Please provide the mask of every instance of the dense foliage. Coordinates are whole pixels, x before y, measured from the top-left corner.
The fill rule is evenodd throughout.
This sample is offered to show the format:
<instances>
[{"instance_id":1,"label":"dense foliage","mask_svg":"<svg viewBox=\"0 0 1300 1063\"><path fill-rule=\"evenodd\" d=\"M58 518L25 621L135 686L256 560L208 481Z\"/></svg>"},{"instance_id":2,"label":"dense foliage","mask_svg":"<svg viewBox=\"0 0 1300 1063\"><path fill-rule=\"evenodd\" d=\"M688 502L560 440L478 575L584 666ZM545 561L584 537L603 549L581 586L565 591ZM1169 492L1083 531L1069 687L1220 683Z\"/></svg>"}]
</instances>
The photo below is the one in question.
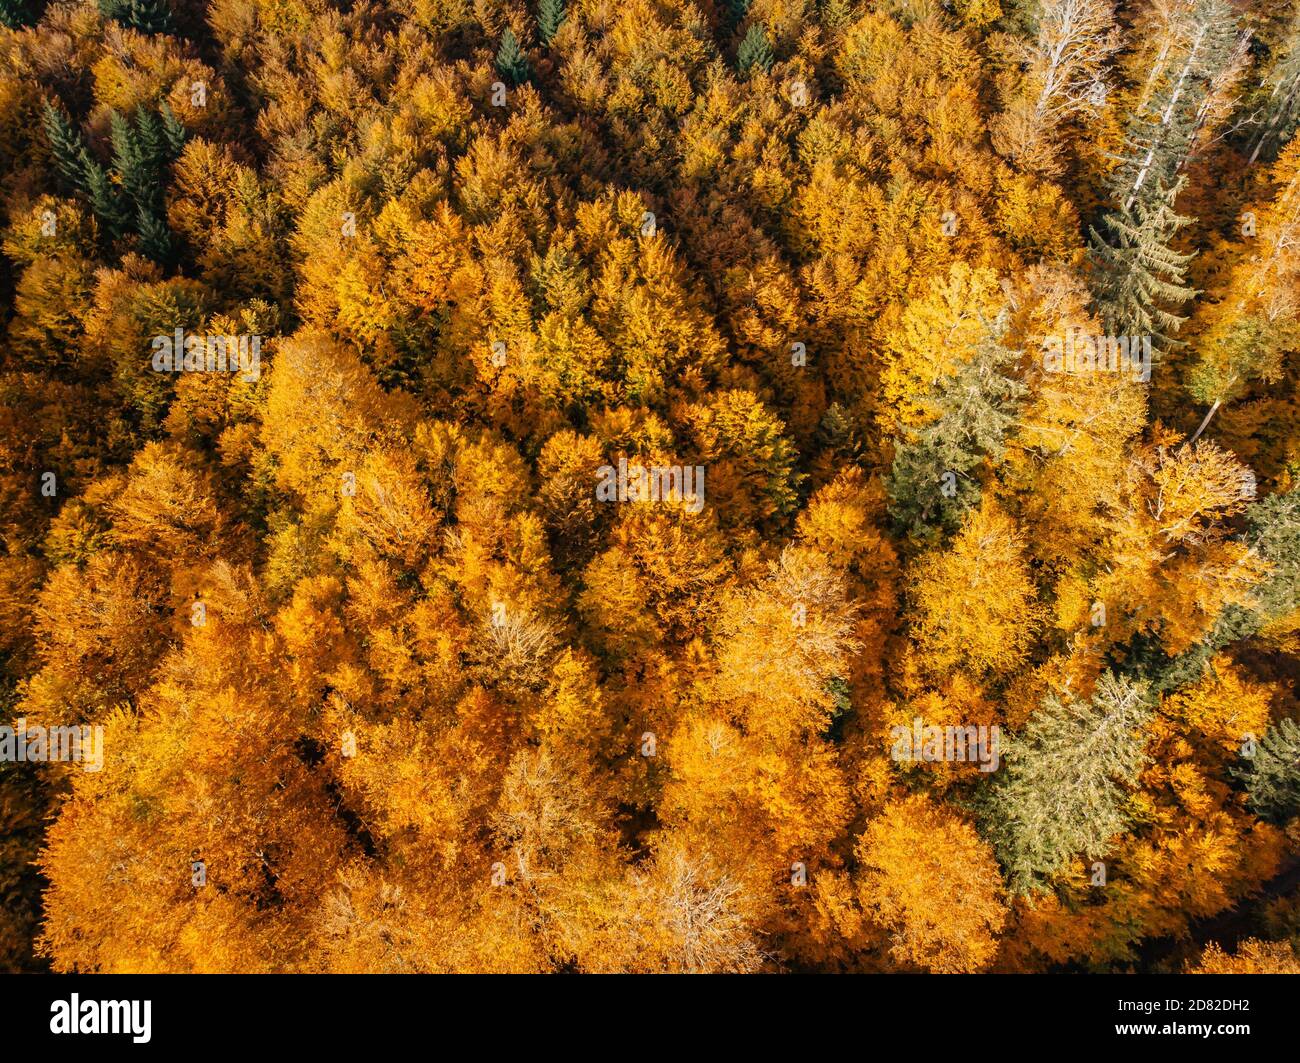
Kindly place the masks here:
<instances>
[{"instance_id":1,"label":"dense foliage","mask_svg":"<svg viewBox=\"0 0 1300 1063\"><path fill-rule=\"evenodd\" d=\"M103 763L0 757L0 967L95 971L1296 970L1300 936L1300 392L1300 8L1261 0L124 0L0 1L0 665L0 721L14 730L102 727Z\"/></svg>"}]
</instances>

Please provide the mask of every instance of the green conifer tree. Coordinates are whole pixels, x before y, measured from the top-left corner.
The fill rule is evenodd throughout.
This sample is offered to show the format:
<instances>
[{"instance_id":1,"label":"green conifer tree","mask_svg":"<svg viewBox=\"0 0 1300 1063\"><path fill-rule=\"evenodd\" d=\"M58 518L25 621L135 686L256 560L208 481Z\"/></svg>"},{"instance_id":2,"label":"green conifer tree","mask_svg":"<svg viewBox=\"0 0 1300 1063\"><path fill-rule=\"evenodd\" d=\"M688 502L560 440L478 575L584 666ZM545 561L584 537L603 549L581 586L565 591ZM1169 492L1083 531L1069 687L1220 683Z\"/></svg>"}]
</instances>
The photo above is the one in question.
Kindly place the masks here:
<instances>
[{"instance_id":1,"label":"green conifer tree","mask_svg":"<svg viewBox=\"0 0 1300 1063\"><path fill-rule=\"evenodd\" d=\"M138 106L134 118L137 147L144 166L158 173L170 160L170 148L165 137L162 120L159 114Z\"/></svg>"},{"instance_id":2,"label":"green conifer tree","mask_svg":"<svg viewBox=\"0 0 1300 1063\"><path fill-rule=\"evenodd\" d=\"M171 10L164 0L98 0L100 13L126 27L148 34L173 33L173 19Z\"/></svg>"},{"instance_id":3,"label":"green conifer tree","mask_svg":"<svg viewBox=\"0 0 1300 1063\"><path fill-rule=\"evenodd\" d=\"M546 45L550 44L564 21L566 15L564 0L540 0L537 15L539 31L542 40Z\"/></svg>"},{"instance_id":4,"label":"green conifer tree","mask_svg":"<svg viewBox=\"0 0 1300 1063\"><path fill-rule=\"evenodd\" d=\"M162 101L159 112L161 119L163 137L168 148L169 156L168 161L174 161L180 156L185 143L187 134L184 126L177 117L167 101Z\"/></svg>"},{"instance_id":5,"label":"green conifer tree","mask_svg":"<svg viewBox=\"0 0 1300 1063\"><path fill-rule=\"evenodd\" d=\"M156 213L141 206L137 209L135 226L141 252L156 262L164 264L169 262L172 256L170 232L165 220Z\"/></svg>"},{"instance_id":6,"label":"green conifer tree","mask_svg":"<svg viewBox=\"0 0 1300 1063\"><path fill-rule=\"evenodd\" d=\"M774 60L772 49L763 26L758 23L752 23L740 45L737 54L737 67L740 72L747 73L756 67L765 71L770 69Z\"/></svg>"},{"instance_id":7,"label":"green conifer tree","mask_svg":"<svg viewBox=\"0 0 1300 1063\"><path fill-rule=\"evenodd\" d=\"M1050 695L1017 737L1002 742L1000 752L1004 761L996 782L980 799L980 825L999 857L1013 891L1025 893L1041 889L1076 856L1097 857L1104 855L1107 843L1129 825L1127 787L1134 785L1146 758L1143 728L1152 715L1145 686L1106 671L1098 681L1094 696L1087 702Z\"/></svg>"},{"instance_id":8,"label":"green conifer tree","mask_svg":"<svg viewBox=\"0 0 1300 1063\"><path fill-rule=\"evenodd\" d=\"M1174 204L1183 184L1180 176L1207 115L1207 104L1217 81L1243 43L1236 16L1228 0L1195 0L1177 15L1151 91L1128 118L1121 158L1107 180L1110 206L1090 233L1090 250L1097 306L1111 335L1151 335L1153 345L1166 350L1176 342L1171 337L1184 320L1174 312L1195 293L1182 283L1190 257L1173 250L1174 235L1191 221L1175 213Z\"/></svg>"},{"instance_id":9,"label":"green conifer tree","mask_svg":"<svg viewBox=\"0 0 1300 1063\"><path fill-rule=\"evenodd\" d=\"M513 85L518 86L529 80L531 73L529 65L512 30L508 26L503 33L494 64L503 77Z\"/></svg>"},{"instance_id":10,"label":"green conifer tree","mask_svg":"<svg viewBox=\"0 0 1300 1063\"><path fill-rule=\"evenodd\" d=\"M114 164L121 187L132 204L127 213L133 220L141 252L160 262L166 262L170 259L171 245L163 198L164 176L163 169L168 159L169 149L162 118L139 107L135 116L134 128L120 113L113 112L110 118L111 137L114 153Z\"/></svg>"},{"instance_id":11,"label":"green conifer tree","mask_svg":"<svg viewBox=\"0 0 1300 1063\"><path fill-rule=\"evenodd\" d=\"M1173 206L1185 179L1181 178L1169 189L1160 186L1160 195L1136 198L1131 206L1110 212L1103 216L1100 229L1090 229L1089 261L1092 267L1093 290L1097 306L1109 336L1151 336L1154 347L1164 349L1173 345L1172 335L1186 319L1173 312L1196 293L1183 283L1187 267L1194 255L1177 252L1172 246L1175 235L1191 220L1176 213Z\"/></svg>"},{"instance_id":12,"label":"green conifer tree","mask_svg":"<svg viewBox=\"0 0 1300 1063\"><path fill-rule=\"evenodd\" d=\"M136 205L149 202L156 184L157 174L151 170L140 146L138 136L121 114L115 111L110 114L110 137L113 150L113 165L120 178L121 187Z\"/></svg>"},{"instance_id":13,"label":"green conifer tree","mask_svg":"<svg viewBox=\"0 0 1300 1063\"><path fill-rule=\"evenodd\" d=\"M1108 183L1112 208L1130 212L1138 203L1149 207L1163 200L1163 190L1172 186L1186 161L1205 116L1205 105L1217 77L1228 65L1240 41L1236 16L1228 0L1197 0L1179 17L1179 31L1171 40L1172 53L1166 56L1163 71L1143 105L1129 116L1119 165L1112 171Z\"/></svg>"},{"instance_id":14,"label":"green conifer tree","mask_svg":"<svg viewBox=\"0 0 1300 1063\"><path fill-rule=\"evenodd\" d=\"M1284 718L1266 732L1256 748L1247 768L1235 770L1235 774L1246 781L1250 807L1262 818L1279 825L1285 823L1300 812L1300 726L1290 719Z\"/></svg>"},{"instance_id":15,"label":"green conifer tree","mask_svg":"<svg viewBox=\"0 0 1300 1063\"><path fill-rule=\"evenodd\" d=\"M120 239L128 230L131 219L130 209L126 199L112 181L105 168L95 161L88 159L84 176L86 192L93 213L111 239Z\"/></svg>"},{"instance_id":16,"label":"green conifer tree","mask_svg":"<svg viewBox=\"0 0 1300 1063\"><path fill-rule=\"evenodd\" d=\"M67 186L83 193L87 191L87 167L92 161L80 134L62 114L46 100L42 112L42 122L51 150L56 169Z\"/></svg>"},{"instance_id":17,"label":"green conifer tree","mask_svg":"<svg viewBox=\"0 0 1300 1063\"><path fill-rule=\"evenodd\" d=\"M1300 486L1285 492L1274 493L1250 506L1246 513L1246 540L1270 565L1269 574L1262 583L1254 588L1253 597L1260 626L1289 614L1300 608Z\"/></svg>"}]
</instances>

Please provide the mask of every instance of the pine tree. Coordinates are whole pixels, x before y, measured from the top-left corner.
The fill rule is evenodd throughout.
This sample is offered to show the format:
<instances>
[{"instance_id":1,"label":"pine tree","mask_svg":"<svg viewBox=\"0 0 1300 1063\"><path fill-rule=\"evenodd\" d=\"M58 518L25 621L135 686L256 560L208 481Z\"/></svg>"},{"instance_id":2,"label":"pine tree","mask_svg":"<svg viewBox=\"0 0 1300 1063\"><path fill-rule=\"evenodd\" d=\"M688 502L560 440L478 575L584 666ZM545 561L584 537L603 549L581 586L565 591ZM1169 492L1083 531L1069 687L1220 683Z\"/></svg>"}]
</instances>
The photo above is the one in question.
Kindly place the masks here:
<instances>
[{"instance_id":1,"label":"pine tree","mask_svg":"<svg viewBox=\"0 0 1300 1063\"><path fill-rule=\"evenodd\" d=\"M116 110L110 116L111 138L114 154L114 167L119 177L120 185L132 205L127 211L128 216L132 216L141 251L158 262L165 263L170 259L171 243L163 202L164 168L170 150L163 119L139 107L135 116L134 127Z\"/></svg>"},{"instance_id":2,"label":"pine tree","mask_svg":"<svg viewBox=\"0 0 1300 1063\"><path fill-rule=\"evenodd\" d=\"M169 160L170 147L166 139L160 114L149 111L138 105L134 118L137 148L143 166L155 172L159 171Z\"/></svg>"},{"instance_id":3,"label":"pine tree","mask_svg":"<svg viewBox=\"0 0 1300 1063\"><path fill-rule=\"evenodd\" d=\"M1173 342L1170 337L1185 319L1166 307L1179 307L1196 293L1183 283L1188 264L1195 255L1179 253L1172 248L1173 237L1191 220L1177 214L1172 206L1185 180L1180 178L1171 189L1161 189L1161 196L1136 199L1131 206L1105 214L1100 229L1091 228L1089 253L1096 304L1110 336L1151 336L1154 347L1169 346Z\"/></svg>"},{"instance_id":4,"label":"pine tree","mask_svg":"<svg viewBox=\"0 0 1300 1063\"><path fill-rule=\"evenodd\" d=\"M62 114L46 100L42 110L42 121L51 150L56 169L67 185L73 189L83 192L87 191L88 164L92 162L80 134Z\"/></svg>"},{"instance_id":5,"label":"pine tree","mask_svg":"<svg viewBox=\"0 0 1300 1063\"><path fill-rule=\"evenodd\" d=\"M737 54L737 67L740 72L747 73L757 66L765 71L769 70L774 60L772 50L763 26L758 23L752 23L740 45Z\"/></svg>"},{"instance_id":6,"label":"pine tree","mask_svg":"<svg viewBox=\"0 0 1300 1063\"><path fill-rule=\"evenodd\" d=\"M922 428L909 432L897 445L887 483L892 517L911 534L919 534L934 521L948 530L956 527L965 511L978 504L981 493L980 483L971 474L986 457L996 460L1003 454L1005 435L1015 419L1018 401L1027 389L1006 371L1018 361L1019 353L1000 344L1007 327L1006 311L988 329L974 356L938 385L927 404L939 414Z\"/></svg>"},{"instance_id":7,"label":"pine tree","mask_svg":"<svg viewBox=\"0 0 1300 1063\"><path fill-rule=\"evenodd\" d=\"M112 239L119 239L128 231L131 215L125 198L114 184L105 169L99 163L88 159L84 174L86 192L92 211Z\"/></svg>"},{"instance_id":8,"label":"pine tree","mask_svg":"<svg viewBox=\"0 0 1300 1063\"><path fill-rule=\"evenodd\" d=\"M996 850L1012 888L1022 893L1041 889L1076 856L1103 856L1108 842L1128 826L1126 787L1134 784L1145 761L1143 729L1152 714L1145 687L1107 671L1099 678L1094 696L1088 702L1049 695L1018 736L1002 743L1003 768L981 805L981 826Z\"/></svg>"},{"instance_id":9,"label":"pine tree","mask_svg":"<svg viewBox=\"0 0 1300 1063\"><path fill-rule=\"evenodd\" d=\"M513 85L518 86L529 80L531 73L529 65L512 30L508 26L503 33L495 62L498 71Z\"/></svg>"},{"instance_id":10,"label":"pine tree","mask_svg":"<svg viewBox=\"0 0 1300 1063\"><path fill-rule=\"evenodd\" d=\"M130 127L127 121L120 113L113 111L110 116L110 137L113 150L113 165L120 178L122 188L137 206L149 203L157 187L156 177L142 151L136 134Z\"/></svg>"},{"instance_id":11,"label":"pine tree","mask_svg":"<svg viewBox=\"0 0 1300 1063\"><path fill-rule=\"evenodd\" d=\"M156 213L141 205L137 209L135 226L141 252L156 262L164 264L170 260L172 251L170 233L165 220Z\"/></svg>"},{"instance_id":12,"label":"pine tree","mask_svg":"<svg viewBox=\"0 0 1300 1063\"><path fill-rule=\"evenodd\" d=\"M99 11L106 17L110 18L122 25L146 34L173 33L172 13L165 0L98 0Z\"/></svg>"},{"instance_id":13,"label":"pine tree","mask_svg":"<svg viewBox=\"0 0 1300 1063\"><path fill-rule=\"evenodd\" d=\"M563 22L566 16L564 0L540 0L537 17L540 34L543 41L547 46L551 43Z\"/></svg>"},{"instance_id":14,"label":"pine tree","mask_svg":"<svg viewBox=\"0 0 1300 1063\"><path fill-rule=\"evenodd\" d=\"M160 107L160 114L162 122L162 133L170 153L170 161L175 161L180 155L184 147L187 134L184 126L177 117L167 101L163 101Z\"/></svg>"},{"instance_id":15,"label":"pine tree","mask_svg":"<svg viewBox=\"0 0 1300 1063\"><path fill-rule=\"evenodd\" d=\"M1248 769L1236 772L1246 780L1250 807L1263 818L1274 823L1283 824L1300 812L1300 726L1290 719L1284 718L1265 733L1260 741Z\"/></svg>"}]
</instances>

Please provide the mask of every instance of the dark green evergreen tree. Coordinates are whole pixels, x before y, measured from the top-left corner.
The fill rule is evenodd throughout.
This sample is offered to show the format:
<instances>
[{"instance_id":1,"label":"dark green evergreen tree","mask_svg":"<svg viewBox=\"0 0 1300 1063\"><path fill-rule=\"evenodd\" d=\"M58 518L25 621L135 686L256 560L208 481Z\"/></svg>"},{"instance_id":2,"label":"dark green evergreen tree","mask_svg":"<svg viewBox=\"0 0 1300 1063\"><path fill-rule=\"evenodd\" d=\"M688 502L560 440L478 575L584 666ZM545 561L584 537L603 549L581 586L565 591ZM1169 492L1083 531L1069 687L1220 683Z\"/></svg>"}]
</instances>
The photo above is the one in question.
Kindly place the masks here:
<instances>
[{"instance_id":1,"label":"dark green evergreen tree","mask_svg":"<svg viewBox=\"0 0 1300 1063\"><path fill-rule=\"evenodd\" d=\"M116 241L134 229L142 252L160 262L170 260L171 244L164 208L165 167L176 158L184 136L183 128L165 103L160 115L138 107L133 124L115 110L110 116L110 138L113 154L113 171L108 170L91 156L77 130L48 101L43 108L42 119L57 170L67 185L88 199L93 213L108 236Z\"/></svg>"},{"instance_id":2,"label":"dark green evergreen tree","mask_svg":"<svg viewBox=\"0 0 1300 1063\"><path fill-rule=\"evenodd\" d=\"M995 849L1013 891L1024 893L1042 889L1075 857L1095 858L1104 855L1109 841L1130 826L1128 788L1134 785L1146 758L1143 730L1152 715L1145 686L1106 671L1098 681L1094 696L1087 701L1049 696L1017 737L1001 742L1002 765L995 782L977 801L980 827Z\"/></svg>"},{"instance_id":3,"label":"dark green evergreen tree","mask_svg":"<svg viewBox=\"0 0 1300 1063\"><path fill-rule=\"evenodd\" d=\"M508 26L503 33L495 61L496 68L511 85L518 86L529 80L531 73L529 65L512 30Z\"/></svg>"},{"instance_id":4,"label":"dark green evergreen tree","mask_svg":"<svg viewBox=\"0 0 1300 1063\"><path fill-rule=\"evenodd\" d=\"M1089 254L1096 305L1109 336L1151 336L1153 347L1166 350L1173 342L1172 337L1185 319L1174 312L1196 293L1183 283L1188 265L1194 256L1173 250L1173 238L1191 220L1177 214L1172 206L1185 180L1180 177L1171 189L1158 185L1161 194L1136 198L1131 206L1109 212L1103 216L1100 229L1091 228Z\"/></svg>"},{"instance_id":5,"label":"dark green evergreen tree","mask_svg":"<svg viewBox=\"0 0 1300 1063\"><path fill-rule=\"evenodd\" d=\"M119 175L122 188L137 206L150 203L154 194L157 174L151 167L140 147L139 137L120 113L113 111L110 116L110 135L113 152L113 165Z\"/></svg>"},{"instance_id":6,"label":"dark green evergreen tree","mask_svg":"<svg viewBox=\"0 0 1300 1063\"><path fill-rule=\"evenodd\" d=\"M129 28L148 34L173 33L173 21L172 12L165 0L97 0L101 14Z\"/></svg>"},{"instance_id":7,"label":"dark green evergreen tree","mask_svg":"<svg viewBox=\"0 0 1300 1063\"><path fill-rule=\"evenodd\" d=\"M111 136L115 167L121 187L131 204L129 212L138 238L141 252L160 262L169 261L170 244L163 197L164 168L170 160L170 150L160 116L138 108L133 125L116 111L110 116Z\"/></svg>"},{"instance_id":8,"label":"dark green evergreen tree","mask_svg":"<svg viewBox=\"0 0 1300 1063\"><path fill-rule=\"evenodd\" d=\"M42 107L42 122L50 147L55 167L63 181L70 189L84 193L88 192L87 181L87 166L92 162L81 135L63 115L46 100Z\"/></svg>"},{"instance_id":9,"label":"dark green evergreen tree","mask_svg":"<svg viewBox=\"0 0 1300 1063\"><path fill-rule=\"evenodd\" d=\"M752 23L740 45L737 54L737 67L740 72L747 73L757 66L765 71L770 69L774 60L772 49L763 26L758 23Z\"/></svg>"},{"instance_id":10,"label":"dark green evergreen tree","mask_svg":"<svg viewBox=\"0 0 1300 1063\"><path fill-rule=\"evenodd\" d=\"M93 161L88 162L85 174L86 192L93 213L111 239L118 239L125 235L130 226L131 216L128 202L113 182L104 167Z\"/></svg>"},{"instance_id":11,"label":"dark green evergreen tree","mask_svg":"<svg viewBox=\"0 0 1300 1063\"><path fill-rule=\"evenodd\" d=\"M134 117L138 148L142 163L146 167L158 171L171 161L170 148L165 137L160 114L149 111L142 106L138 106Z\"/></svg>"},{"instance_id":12,"label":"dark green evergreen tree","mask_svg":"<svg viewBox=\"0 0 1300 1063\"><path fill-rule=\"evenodd\" d=\"M956 527L965 511L979 502L982 487L974 472L986 458L999 459L1004 451L1005 438L1016 417L1018 404L1027 389L1008 372L1019 359L1019 353L1001 344L1008 323L1005 311L988 329L973 357L936 386L926 403L935 416L920 430L909 432L896 444L894 459L887 480L891 515L909 534L922 536L935 525L950 530Z\"/></svg>"},{"instance_id":13,"label":"dark green evergreen tree","mask_svg":"<svg viewBox=\"0 0 1300 1063\"><path fill-rule=\"evenodd\" d=\"M169 161L175 161L180 155L183 149L187 134L184 126L177 117L167 101L163 101L160 106L160 114L162 126L162 133L170 155Z\"/></svg>"},{"instance_id":14,"label":"dark green evergreen tree","mask_svg":"<svg viewBox=\"0 0 1300 1063\"><path fill-rule=\"evenodd\" d=\"M141 253L160 263L170 262L172 255L172 248L169 228L163 217L141 206L137 209L136 228Z\"/></svg>"},{"instance_id":15,"label":"dark green evergreen tree","mask_svg":"<svg viewBox=\"0 0 1300 1063\"><path fill-rule=\"evenodd\" d=\"M564 0L540 0L537 15L539 31L542 40L546 45L550 44L564 21L566 15Z\"/></svg>"},{"instance_id":16,"label":"dark green evergreen tree","mask_svg":"<svg viewBox=\"0 0 1300 1063\"><path fill-rule=\"evenodd\" d=\"M1300 726L1291 720L1284 718L1266 732L1255 750L1247 768L1237 770L1235 774L1246 781L1249 805L1261 818L1280 825L1300 813Z\"/></svg>"}]
</instances>

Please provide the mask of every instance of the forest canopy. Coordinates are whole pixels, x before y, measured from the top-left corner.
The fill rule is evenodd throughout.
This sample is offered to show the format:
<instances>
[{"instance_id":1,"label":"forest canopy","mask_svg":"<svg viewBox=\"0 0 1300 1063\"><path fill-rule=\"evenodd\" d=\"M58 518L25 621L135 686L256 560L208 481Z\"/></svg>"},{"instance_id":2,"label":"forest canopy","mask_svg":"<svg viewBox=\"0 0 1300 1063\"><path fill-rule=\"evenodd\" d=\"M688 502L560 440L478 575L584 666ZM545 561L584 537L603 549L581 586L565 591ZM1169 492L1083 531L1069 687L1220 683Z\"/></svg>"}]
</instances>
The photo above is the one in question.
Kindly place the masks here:
<instances>
[{"instance_id":1,"label":"forest canopy","mask_svg":"<svg viewBox=\"0 0 1300 1063\"><path fill-rule=\"evenodd\" d=\"M0 969L100 972L771 972L1300 971L1300 41L1294 0L0 0Z\"/></svg>"}]
</instances>

